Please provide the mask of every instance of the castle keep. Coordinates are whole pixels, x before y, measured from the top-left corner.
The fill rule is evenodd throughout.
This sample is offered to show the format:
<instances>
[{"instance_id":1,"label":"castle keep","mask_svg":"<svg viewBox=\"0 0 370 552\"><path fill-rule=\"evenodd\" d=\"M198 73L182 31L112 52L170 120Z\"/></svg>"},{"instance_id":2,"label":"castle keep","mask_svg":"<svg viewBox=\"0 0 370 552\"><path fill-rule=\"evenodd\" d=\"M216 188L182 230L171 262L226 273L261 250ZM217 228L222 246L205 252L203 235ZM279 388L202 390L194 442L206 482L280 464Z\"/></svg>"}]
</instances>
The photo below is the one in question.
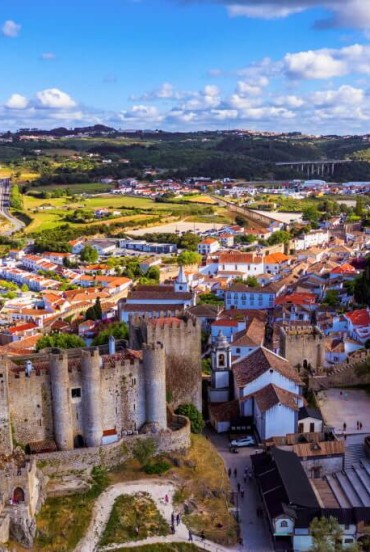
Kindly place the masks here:
<instances>
[{"instance_id":1,"label":"castle keep","mask_svg":"<svg viewBox=\"0 0 370 552\"><path fill-rule=\"evenodd\" d=\"M1 419L0 436L0 453L11 453L14 441L23 445L29 450L53 450L53 444L59 450L69 450L80 447L94 447L116 441L126 434L138 431L156 432L167 428L165 381L165 352L161 342L150 345L144 345L142 352L128 350L110 355L100 355L98 349L80 350L73 352L55 350L48 354L35 355L28 363L26 369L5 359L1 359L0 396Z\"/></svg>"},{"instance_id":2,"label":"castle keep","mask_svg":"<svg viewBox=\"0 0 370 552\"><path fill-rule=\"evenodd\" d=\"M313 370L318 371L323 367L325 351L324 348L324 335L316 326L308 325L298 325L292 324L285 327L281 327L280 332L280 354L290 362L294 366L300 366L306 369L310 365Z\"/></svg>"}]
</instances>

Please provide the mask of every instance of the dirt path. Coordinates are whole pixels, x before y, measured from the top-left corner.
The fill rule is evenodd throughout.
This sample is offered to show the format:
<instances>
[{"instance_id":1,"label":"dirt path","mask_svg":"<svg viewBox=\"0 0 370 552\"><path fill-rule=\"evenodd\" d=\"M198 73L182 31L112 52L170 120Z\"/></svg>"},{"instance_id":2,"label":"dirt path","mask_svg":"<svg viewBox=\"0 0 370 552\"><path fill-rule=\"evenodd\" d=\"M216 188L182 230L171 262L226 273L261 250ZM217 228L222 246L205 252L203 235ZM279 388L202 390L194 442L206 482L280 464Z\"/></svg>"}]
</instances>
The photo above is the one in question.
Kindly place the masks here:
<instances>
[{"instance_id":1,"label":"dirt path","mask_svg":"<svg viewBox=\"0 0 370 552\"><path fill-rule=\"evenodd\" d=\"M86 534L76 547L75 552L96 552L99 550L106 552L120 548L132 547L149 544L175 542L188 542L189 532L185 525L182 522L177 526L175 535L151 537L144 540L111 545L99 548L99 541L110 516L115 499L121 495L126 494L135 494L139 492L148 492L151 496L160 512L167 521L171 524L171 515L173 511L172 501L174 493L176 489L171 483L146 480L145 482L126 482L118 483L110 487L103 492L98 499L94 507L92 519ZM193 536L194 542L202 548L215 552L230 552L238 548L227 548L209 541L202 541L197 537ZM167 493L170 502L165 502L164 498Z\"/></svg>"}]
</instances>

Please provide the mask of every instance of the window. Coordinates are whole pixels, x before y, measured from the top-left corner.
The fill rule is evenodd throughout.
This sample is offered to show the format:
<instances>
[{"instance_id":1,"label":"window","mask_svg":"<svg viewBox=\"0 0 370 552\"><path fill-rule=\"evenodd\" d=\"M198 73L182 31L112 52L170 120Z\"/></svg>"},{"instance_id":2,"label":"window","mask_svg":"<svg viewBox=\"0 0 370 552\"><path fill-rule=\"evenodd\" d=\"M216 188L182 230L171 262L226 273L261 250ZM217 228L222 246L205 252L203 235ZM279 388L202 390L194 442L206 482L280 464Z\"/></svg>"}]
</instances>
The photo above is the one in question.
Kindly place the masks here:
<instances>
[{"instance_id":1,"label":"window","mask_svg":"<svg viewBox=\"0 0 370 552\"><path fill-rule=\"evenodd\" d=\"M81 398L81 388L72 388L71 391L71 397L72 399L76 399Z\"/></svg>"},{"instance_id":2,"label":"window","mask_svg":"<svg viewBox=\"0 0 370 552\"><path fill-rule=\"evenodd\" d=\"M219 366L223 367L224 365L225 367L225 355L222 353L220 353L218 358L219 362Z\"/></svg>"},{"instance_id":3,"label":"window","mask_svg":"<svg viewBox=\"0 0 370 552\"><path fill-rule=\"evenodd\" d=\"M236 353L240 353L240 348L236 348Z\"/></svg>"},{"instance_id":4,"label":"window","mask_svg":"<svg viewBox=\"0 0 370 552\"><path fill-rule=\"evenodd\" d=\"M353 539L351 538L345 538L344 540L344 544L348 544L353 543Z\"/></svg>"},{"instance_id":5,"label":"window","mask_svg":"<svg viewBox=\"0 0 370 552\"><path fill-rule=\"evenodd\" d=\"M315 430L315 426L314 422L311 422L310 425L310 432L314 432Z\"/></svg>"},{"instance_id":6,"label":"window","mask_svg":"<svg viewBox=\"0 0 370 552\"><path fill-rule=\"evenodd\" d=\"M288 526L288 522L283 520L282 522L281 520L280 527L283 528L287 528Z\"/></svg>"}]
</instances>

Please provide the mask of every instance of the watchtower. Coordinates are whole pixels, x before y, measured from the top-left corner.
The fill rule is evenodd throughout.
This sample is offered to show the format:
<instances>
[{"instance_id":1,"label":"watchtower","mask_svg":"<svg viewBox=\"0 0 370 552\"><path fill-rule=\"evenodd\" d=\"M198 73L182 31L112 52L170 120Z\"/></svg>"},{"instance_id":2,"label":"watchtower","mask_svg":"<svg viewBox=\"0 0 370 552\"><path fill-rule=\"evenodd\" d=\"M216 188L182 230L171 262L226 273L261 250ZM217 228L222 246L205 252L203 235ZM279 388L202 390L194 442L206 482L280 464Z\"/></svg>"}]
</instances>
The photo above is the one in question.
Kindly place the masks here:
<instances>
[{"instance_id":1,"label":"watchtower","mask_svg":"<svg viewBox=\"0 0 370 552\"><path fill-rule=\"evenodd\" d=\"M50 380L52 395L52 402L54 429L54 435L57 446L60 450L72 450L74 445L73 438L73 433L70 398L70 387L68 367L68 359L67 352L55 348L50 355L49 366Z\"/></svg>"},{"instance_id":2,"label":"watchtower","mask_svg":"<svg viewBox=\"0 0 370 552\"><path fill-rule=\"evenodd\" d=\"M280 329L280 355L287 359L293 366L301 365L304 369L310 367L317 372L322 368L324 361L324 335L317 326L309 325L297 325L294 324L285 326Z\"/></svg>"}]
</instances>

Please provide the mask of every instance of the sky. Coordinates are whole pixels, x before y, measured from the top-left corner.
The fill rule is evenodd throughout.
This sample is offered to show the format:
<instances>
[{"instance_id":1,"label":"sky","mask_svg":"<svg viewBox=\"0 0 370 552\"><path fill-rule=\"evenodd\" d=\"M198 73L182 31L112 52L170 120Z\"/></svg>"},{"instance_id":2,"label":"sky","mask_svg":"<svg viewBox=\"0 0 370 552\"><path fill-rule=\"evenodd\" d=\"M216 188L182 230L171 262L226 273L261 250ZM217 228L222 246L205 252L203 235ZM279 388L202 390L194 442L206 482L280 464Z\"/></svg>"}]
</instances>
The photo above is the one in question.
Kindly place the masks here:
<instances>
[{"instance_id":1,"label":"sky","mask_svg":"<svg viewBox=\"0 0 370 552\"><path fill-rule=\"evenodd\" d=\"M245 129L279 131L298 131L314 134L356 134L370 132L370 0L33 0L0 0L0 131L29 127L46 128L83 126L101 123L121 129L156 129L183 131L226 129Z\"/></svg>"}]
</instances>

